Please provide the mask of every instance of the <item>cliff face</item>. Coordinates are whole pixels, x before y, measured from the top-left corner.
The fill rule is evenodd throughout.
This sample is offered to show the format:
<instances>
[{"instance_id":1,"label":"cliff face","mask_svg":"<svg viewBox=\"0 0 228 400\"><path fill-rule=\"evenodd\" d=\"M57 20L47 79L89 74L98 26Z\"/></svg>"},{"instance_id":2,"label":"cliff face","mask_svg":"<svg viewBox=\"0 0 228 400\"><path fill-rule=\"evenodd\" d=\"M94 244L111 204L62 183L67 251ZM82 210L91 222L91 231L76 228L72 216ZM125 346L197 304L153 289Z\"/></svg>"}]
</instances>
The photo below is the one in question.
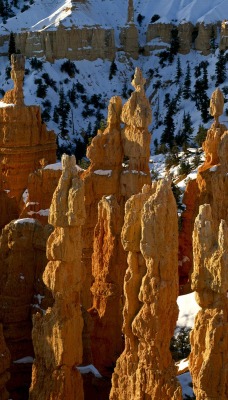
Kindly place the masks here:
<instances>
[{"instance_id":1,"label":"cliff face","mask_svg":"<svg viewBox=\"0 0 228 400\"><path fill-rule=\"evenodd\" d=\"M65 155L62 158L63 169L61 178L54 194L50 210L49 222L56 228L47 241L47 256L49 260L43 275L43 280L48 289L52 292L54 299L54 304L52 308L48 308L45 315L35 314L33 322L33 330L32 334L35 354L35 362L33 366L32 383L30 390L30 400L43 398L52 400L62 399L83 399L82 377L76 367L82 362L82 331L83 323L80 306L80 294L83 276L81 265L81 227L85 220L84 197L84 189L83 182L79 179L74 156L70 157Z\"/></svg>"},{"instance_id":2,"label":"cliff face","mask_svg":"<svg viewBox=\"0 0 228 400\"><path fill-rule=\"evenodd\" d=\"M196 299L198 303L202 308L197 315L195 321L194 329L191 335L190 369L192 377L194 391L197 399L208 399L223 400L227 399L228 393L228 377L226 367L228 360L228 303L227 294L228 288L227 265L227 235L228 233L227 220L221 220L218 229L213 218L211 208L208 203L200 207L199 214L196 219L193 236L194 271L192 277L192 289L196 291Z\"/></svg>"},{"instance_id":3,"label":"cliff face","mask_svg":"<svg viewBox=\"0 0 228 400\"><path fill-rule=\"evenodd\" d=\"M42 275L46 261L46 240L51 231L51 227L47 225L44 229L38 222L33 219L22 219L11 223L4 228L0 240L0 273L1 277L0 288L0 321L3 326L3 332L6 343L11 355L11 379L7 385L9 392L16 399L21 399L25 398L30 384L31 374L31 365L26 362L23 364L14 362L28 356L33 357L33 348L31 335L32 323L31 316L33 311L39 309L44 309L52 302L49 294L42 282Z\"/></svg>"},{"instance_id":4,"label":"cliff face","mask_svg":"<svg viewBox=\"0 0 228 400\"><path fill-rule=\"evenodd\" d=\"M57 59L67 58L71 60L85 60L93 61L98 58L111 60L115 59L116 55L119 51L124 51L127 56L137 59L139 54L139 31L137 26L134 22L133 9L129 1L128 14L128 19L125 27L119 27L119 38L120 46L115 38L114 28L109 28L97 25L78 27L74 25L69 29L60 24L57 30L47 30L18 33L15 38L16 48L27 57L45 57L48 61L53 62ZM217 36L217 24L210 24L198 23L194 26L191 22L182 23L176 26L171 23L157 23L147 25L146 32L146 40L144 46L147 54L150 50L168 47L164 44L169 44L171 40L171 30L177 26L180 45L179 52L183 54L188 54L193 47L207 56L210 52L212 31L216 39ZM222 23L221 31L220 50L227 50L226 29L226 24ZM2 44L9 38L5 35L2 40ZM160 43L150 43L154 39L158 39Z\"/></svg>"},{"instance_id":5,"label":"cliff face","mask_svg":"<svg viewBox=\"0 0 228 400\"><path fill-rule=\"evenodd\" d=\"M14 89L6 93L1 103L0 112L0 157L2 173L2 189L7 191L8 197L15 198L18 205L22 194L27 186L27 182L29 174L39 167L41 160L45 159L48 163L52 163L56 161L56 149L55 136L54 132L47 131L46 127L42 122L41 117L40 108L36 106L25 106L23 99L23 86L24 66L25 60L22 55L12 55L12 69L11 76L14 81ZM17 173L20 169L20 174Z\"/></svg>"},{"instance_id":6,"label":"cliff face","mask_svg":"<svg viewBox=\"0 0 228 400\"><path fill-rule=\"evenodd\" d=\"M112 388L110 396L110 400L125 399L140 399L144 398L153 399L182 399L181 389L175 377L176 372L169 349L170 340L175 327L178 311L176 301L178 293L178 234L176 204L169 183L165 181L151 185L153 187L144 186L142 193L131 197L126 204L125 220L122 232L122 243L124 248L128 253L128 268L126 272L124 283L124 291L126 300L123 313L124 317L125 350L117 361L116 367L112 379Z\"/></svg>"}]
</instances>

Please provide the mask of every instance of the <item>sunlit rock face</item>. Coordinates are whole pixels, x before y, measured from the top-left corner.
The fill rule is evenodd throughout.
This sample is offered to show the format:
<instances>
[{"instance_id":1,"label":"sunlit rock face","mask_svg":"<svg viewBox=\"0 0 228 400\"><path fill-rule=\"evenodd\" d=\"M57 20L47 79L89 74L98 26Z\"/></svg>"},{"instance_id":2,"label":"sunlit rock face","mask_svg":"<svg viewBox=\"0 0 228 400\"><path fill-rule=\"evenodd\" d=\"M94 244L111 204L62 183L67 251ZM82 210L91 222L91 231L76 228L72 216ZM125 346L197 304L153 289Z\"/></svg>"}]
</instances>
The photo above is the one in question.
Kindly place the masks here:
<instances>
[{"instance_id":1,"label":"sunlit rock face","mask_svg":"<svg viewBox=\"0 0 228 400\"><path fill-rule=\"evenodd\" d=\"M181 389L175 377L176 371L169 348L171 338L175 328L178 311L176 301L178 294L178 233L176 205L169 182L164 180L149 186L144 186L142 192L131 197L126 204L124 225L122 231L122 243L124 248L128 253L128 267L124 281L125 304L123 314L124 318L123 331L125 335L125 348L118 360L112 378L111 400L124 399L182 399Z\"/></svg>"}]
</instances>

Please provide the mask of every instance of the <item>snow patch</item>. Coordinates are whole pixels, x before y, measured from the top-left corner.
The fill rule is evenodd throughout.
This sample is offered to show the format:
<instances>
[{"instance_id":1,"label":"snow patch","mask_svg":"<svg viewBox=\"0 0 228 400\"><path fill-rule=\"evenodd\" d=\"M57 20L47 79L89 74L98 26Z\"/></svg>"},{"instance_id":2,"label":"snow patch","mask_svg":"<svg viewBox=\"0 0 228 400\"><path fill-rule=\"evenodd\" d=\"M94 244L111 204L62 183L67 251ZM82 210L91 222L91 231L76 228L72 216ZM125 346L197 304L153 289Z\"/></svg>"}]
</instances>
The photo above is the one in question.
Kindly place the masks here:
<instances>
[{"instance_id":1,"label":"snow patch","mask_svg":"<svg viewBox=\"0 0 228 400\"><path fill-rule=\"evenodd\" d=\"M13 361L14 364L21 364L28 363L32 363L34 362L34 358L30 356L25 356L27 357L24 357L20 359Z\"/></svg>"},{"instance_id":2,"label":"snow patch","mask_svg":"<svg viewBox=\"0 0 228 400\"><path fill-rule=\"evenodd\" d=\"M76 367L81 374L93 373L95 377L100 378L102 378L102 376L96 368L91 364L90 365L84 366Z\"/></svg>"},{"instance_id":3,"label":"snow patch","mask_svg":"<svg viewBox=\"0 0 228 400\"><path fill-rule=\"evenodd\" d=\"M112 174L112 170L103 170L99 169L99 170L92 171L95 173L93 174L104 176L108 176L109 178Z\"/></svg>"}]
</instances>

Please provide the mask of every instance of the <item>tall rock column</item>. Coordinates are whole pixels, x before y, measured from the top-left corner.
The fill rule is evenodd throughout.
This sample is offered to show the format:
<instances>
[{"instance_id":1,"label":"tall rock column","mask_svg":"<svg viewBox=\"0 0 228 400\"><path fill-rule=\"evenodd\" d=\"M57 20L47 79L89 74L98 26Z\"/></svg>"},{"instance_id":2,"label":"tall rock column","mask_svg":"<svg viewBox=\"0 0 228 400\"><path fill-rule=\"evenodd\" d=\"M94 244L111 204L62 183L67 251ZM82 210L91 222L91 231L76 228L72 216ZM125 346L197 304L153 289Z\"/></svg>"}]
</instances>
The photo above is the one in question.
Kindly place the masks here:
<instances>
[{"instance_id":1,"label":"tall rock column","mask_svg":"<svg viewBox=\"0 0 228 400\"><path fill-rule=\"evenodd\" d=\"M80 305L80 294L82 283L81 252L82 248L81 237L81 228L85 219L84 196L84 183L79 179L74 156L70 157L65 155L62 158L63 169L61 178L54 194L50 210L49 222L56 228L49 238L47 245L47 256L49 261L43 275L44 284L52 291L55 302L52 308L48 308L45 315L36 314L32 333L35 353L35 362L33 366L32 383L30 390L30 400L41 399L57 400L74 399L80 400L84 398L83 392L82 379L77 367L82 361L82 333L83 323Z\"/></svg>"},{"instance_id":2,"label":"tall rock column","mask_svg":"<svg viewBox=\"0 0 228 400\"><path fill-rule=\"evenodd\" d=\"M223 173L223 177L220 176L221 183L216 182L216 178L217 174L221 175L220 167L218 164L224 165L224 160L220 159L219 150L223 141L227 127L219 122L219 117L223 114L224 98L221 91L218 87L212 94L210 102L210 114L214 117L214 121L208 130L206 139L202 146L205 153L205 163L199 167L196 180L193 180L188 183L184 196L183 202L186 206L186 210L182 214L183 223L179 237L179 244L180 286L183 291L189 291L191 286L190 279L193 265L192 242L192 234L194 227L194 223L195 219L198 214L200 204L210 203L213 209L217 208L219 216L216 223L220 223L221 218L224 218L224 202L219 201L221 203L218 208L218 201L213 199L221 195L225 201L226 197L222 193L223 189L221 190L227 180L225 171ZM228 168L226 168L226 172L228 172Z\"/></svg>"},{"instance_id":3,"label":"tall rock column","mask_svg":"<svg viewBox=\"0 0 228 400\"><path fill-rule=\"evenodd\" d=\"M26 106L24 103L23 86L23 82L25 62L25 57L20 54L14 54L11 58L11 65L12 67L11 76L14 81L14 89L6 93L0 104L0 159L2 174L2 188L7 191L8 198L15 198L18 209L21 196L26 188L29 174L40 167L41 160L45 160L47 164L56 162L56 134L52 131L48 131L45 124L42 121L40 108L37 106Z\"/></svg>"},{"instance_id":4,"label":"tall rock column","mask_svg":"<svg viewBox=\"0 0 228 400\"><path fill-rule=\"evenodd\" d=\"M110 395L110 400L125 400L130 399L139 400L147 398L152 400L182 400L181 389L175 377L176 371L169 348L171 338L175 328L178 311L176 301L178 294L178 230L176 205L170 185L167 181L161 181L152 185L152 187L144 186L142 193L131 197L126 204L125 220L122 232L122 241L124 248L128 253L128 268L125 275L124 288L126 300L124 308L124 322L123 329L125 336L125 349L118 361L112 377L112 389Z\"/></svg>"},{"instance_id":5,"label":"tall rock column","mask_svg":"<svg viewBox=\"0 0 228 400\"><path fill-rule=\"evenodd\" d=\"M194 273L192 275L192 289L196 291L196 299L198 303L202 308L198 313L195 320L194 328L191 334L191 345L190 364L189 366L192 377L193 387L197 400L226 400L228 397L228 373L227 369L228 361L228 300L227 296L228 288L228 228L226 220L221 220L218 230L217 230L212 216L210 204L200 205L199 214L195 221L193 236Z\"/></svg>"},{"instance_id":6,"label":"tall rock column","mask_svg":"<svg viewBox=\"0 0 228 400\"><path fill-rule=\"evenodd\" d=\"M119 200L120 193L119 184L120 179L120 175L122 167L123 153L120 130L120 116L122 109L122 101L120 97L115 96L111 98L108 109L108 125L104 132L98 131L87 151L87 155L91 162L90 167L86 170L82 176L85 186L86 221L82 231L83 243L83 255L82 259L84 272L86 275L85 283L82 290L82 304L87 309L91 307L92 303L92 299L90 289L93 281L92 276L92 263L91 263L93 248L94 230L98 220L98 203L104 195L116 195Z\"/></svg>"},{"instance_id":7,"label":"tall rock column","mask_svg":"<svg viewBox=\"0 0 228 400\"><path fill-rule=\"evenodd\" d=\"M148 132L148 127L152 120L152 114L150 104L145 94L144 88L145 80L140 69L136 68L132 84L135 89L130 98L124 105L122 110L121 119L125 125L121 132L121 138L123 145L126 167L121 175L121 194L127 199L132 195L140 192L144 184L150 184L151 180L150 177L149 164L151 134Z\"/></svg>"},{"instance_id":8,"label":"tall rock column","mask_svg":"<svg viewBox=\"0 0 228 400\"><path fill-rule=\"evenodd\" d=\"M150 142L151 136L147 129L147 125L151 119L151 111L149 103L145 96L143 87L144 81L140 70L136 69L134 80L134 84L137 89L123 108L122 117L128 124L121 133L121 140L127 160L119 177L118 186L118 190L122 189L120 182L124 182L124 189L120 194L117 190L114 196L111 191L109 196L104 196L98 204L98 221L94 233L94 241L92 263L92 273L94 278L94 282L91 290L93 297L93 305L90 311L94 322L94 327L92 335L92 348L93 362L102 374L110 376L113 366L123 350L124 344L122 334L123 288L124 277L127 267L127 257L125 252L121 243L121 232L124 221L124 212L125 202L131 194L135 194L142 190L143 183L150 183L150 176L148 167L150 150Z\"/></svg>"}]
</instances>

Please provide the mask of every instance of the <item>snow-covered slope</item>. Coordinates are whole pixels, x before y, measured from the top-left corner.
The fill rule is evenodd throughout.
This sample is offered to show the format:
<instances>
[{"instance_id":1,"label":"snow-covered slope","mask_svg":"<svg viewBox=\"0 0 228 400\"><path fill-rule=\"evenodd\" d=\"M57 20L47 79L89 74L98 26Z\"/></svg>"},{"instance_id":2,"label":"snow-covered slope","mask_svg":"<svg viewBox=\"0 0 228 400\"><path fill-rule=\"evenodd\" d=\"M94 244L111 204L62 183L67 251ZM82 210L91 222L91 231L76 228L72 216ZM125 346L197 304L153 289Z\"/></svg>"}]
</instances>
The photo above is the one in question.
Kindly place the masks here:
<instances>
[{"instance_id":1,"label":"snow-covered slope","mask_svg":"<svg viewBox=\"0 0 228 400\"><path fill-rule=\"evenodd\" d=\"M29 8L23 12L20 11L21 7L12 9L16 15L8 20L0 26L0 35L8 31L18 32L25 29L33 31L47 29L56 29L60 23L67 27L73 26L94 25L98 24L104 27L111 27L116 28L125 25L127 20L127 14L128 0L87 0L84 4L77 1L65 0L34 0L33 4L21 0L18 2L19 6L25 3ZM152 0L134 0L135 16L135 21L140 13L144 18L144 24L148 24L152 16L157 13L160 17L159 22L182 22L191 21L192 23L203 22L207 23L224 20L228 13L228 0L160 0L159 2Z\"/></svg>"}]
</instances>

